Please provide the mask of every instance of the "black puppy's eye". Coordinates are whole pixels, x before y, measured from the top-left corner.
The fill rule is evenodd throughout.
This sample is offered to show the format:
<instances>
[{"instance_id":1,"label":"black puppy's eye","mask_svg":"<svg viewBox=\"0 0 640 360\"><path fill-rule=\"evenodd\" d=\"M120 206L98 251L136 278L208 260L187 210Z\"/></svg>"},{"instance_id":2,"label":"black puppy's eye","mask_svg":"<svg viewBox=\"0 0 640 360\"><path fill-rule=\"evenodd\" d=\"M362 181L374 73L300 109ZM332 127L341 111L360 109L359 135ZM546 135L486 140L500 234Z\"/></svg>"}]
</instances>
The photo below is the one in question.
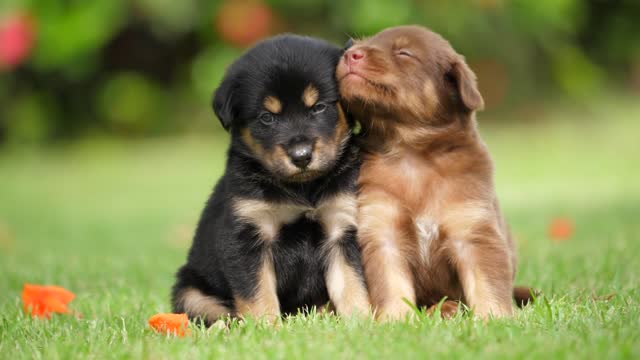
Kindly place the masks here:
<instances>
[{"instance_id":1,"label":"black puppy's eye","mask_svg":"<svg viewBox=\"0 0 640 360\"><path fill-rule=\"evenodd\" d=\"M266 112L266 113L261 114L259 118L262 123L266 125L270 125L274 123L275 122L275 118L273 114L271 113Z\"/></svg>"},{"instance_id":2,"label":"black puppy's eye","mask_svg":"<svg viewBox=\"0 0 640 360\"><path fill-rule=\"evenodd\" d=\"M321 103L317 103L311 109L313 114L317 114L321 113L325 111L327 107L325 104Z\"/></svg>"}]
</instances>

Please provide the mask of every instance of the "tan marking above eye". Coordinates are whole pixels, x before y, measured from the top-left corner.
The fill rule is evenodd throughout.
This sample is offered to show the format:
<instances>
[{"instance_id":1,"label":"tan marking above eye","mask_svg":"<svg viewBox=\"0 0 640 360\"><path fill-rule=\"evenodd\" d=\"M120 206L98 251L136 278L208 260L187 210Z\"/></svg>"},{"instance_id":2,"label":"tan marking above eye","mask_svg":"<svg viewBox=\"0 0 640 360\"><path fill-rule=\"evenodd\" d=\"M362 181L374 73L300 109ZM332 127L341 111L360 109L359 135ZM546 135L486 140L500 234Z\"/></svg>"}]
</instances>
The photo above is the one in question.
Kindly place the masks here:
<instances>
[{"instance_id":1,"label":"tan marking above eye","mask_svg":"<svg viewBox=\"0 0 640 360\"><path fill-rule=\"evenodd\" d=\"M305 89L302 95L302 99L305 105L306 106L310 108L311 107L315 105L319 98L319 92L317 88L312 84L309 84Z\"/></svg>"},{"instance_id":2,"label":"tan marking above eye","mask_svg":"<svg viewBox=\"0 0 640 360\"><path fill-rule=\"evenodd\" d=\"M277 114L281 113L282 109L282 102L277 98L273 96L266 96L263 102L265 109L272 113Z\"/></svg>"}]
</instances>

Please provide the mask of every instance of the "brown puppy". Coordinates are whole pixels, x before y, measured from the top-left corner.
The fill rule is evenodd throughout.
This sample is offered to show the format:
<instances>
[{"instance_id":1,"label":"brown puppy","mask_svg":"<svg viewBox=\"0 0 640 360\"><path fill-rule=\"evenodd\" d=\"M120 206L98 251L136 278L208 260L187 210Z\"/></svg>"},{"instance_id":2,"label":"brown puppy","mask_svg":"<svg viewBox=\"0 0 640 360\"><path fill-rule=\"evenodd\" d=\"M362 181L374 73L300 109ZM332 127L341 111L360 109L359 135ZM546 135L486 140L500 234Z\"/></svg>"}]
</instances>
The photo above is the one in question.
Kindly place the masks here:
<instances>
[{"instance_id":1,"label":"brown puppy","mask_svg":"<svg viewBox=\"0 0 640 360\"><path fill-rule=\"evenodd\" d=\"M466 302L480 317L512 315L513 309L512 296L528 297L528 291L521 289L512 290L517 260L514 245L500 210L494 189L492 160L477 131L475 111L483 108L483 100L476 86L476 78L461 56L440 36L420 26L403 26L388 29L370 38L358 41L345 53L337 69L341 93L349 109L361 122L366 157L359 177L359 237L363 252L364 267L372 302L380 319L395 319L403 317L411 311L404 298L420 306L433 306L443 297Z\"/></svg>"}]
</instances>

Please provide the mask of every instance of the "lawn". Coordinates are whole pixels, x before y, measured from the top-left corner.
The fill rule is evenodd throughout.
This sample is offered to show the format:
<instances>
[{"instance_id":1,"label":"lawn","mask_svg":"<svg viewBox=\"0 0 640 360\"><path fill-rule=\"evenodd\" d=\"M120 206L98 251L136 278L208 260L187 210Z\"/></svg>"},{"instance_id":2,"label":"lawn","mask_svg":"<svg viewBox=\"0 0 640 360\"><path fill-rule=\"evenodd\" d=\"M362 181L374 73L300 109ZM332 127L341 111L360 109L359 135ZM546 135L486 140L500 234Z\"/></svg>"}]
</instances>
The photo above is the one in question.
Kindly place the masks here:
<instances>
[{"instance_id":1,"label":"lawn","mask_svg":"<svg viewBox=\"0 0 640 360\"><path fill-rule=\"evenodd\" d=\"M517 283L531 285L544 291L536 304L518 312L516 318L485 323L464 315L449 321L422 317L420 321L380 325L373 322L314 315L289 318L279 330L252 321L226 329L194 329L192 336L183 339L157 335L148 328L147 319L157 312L170 312L169 292L175 270L183 263L197 217L217 177L223 172L226 141L225 134L128 142L94 139L70 145L39 149L0 149L0 358L214 358L413 358L440 357L463 358L640 358L640 220L640 102L622 97L594 106L563 106L544 111L532 109L519 115L521 121L484 123L481 115L481 130L497 162L497 185L505 212L518 239L520 262ZM50 321L34 320L23 313L20 295L25 282L62 285L78 294L71 306L84 317L54 316ZM554 241L547 235L550 221L561 216L575 222L575 234L567 241Z\"/></svg>"}]
</instances>

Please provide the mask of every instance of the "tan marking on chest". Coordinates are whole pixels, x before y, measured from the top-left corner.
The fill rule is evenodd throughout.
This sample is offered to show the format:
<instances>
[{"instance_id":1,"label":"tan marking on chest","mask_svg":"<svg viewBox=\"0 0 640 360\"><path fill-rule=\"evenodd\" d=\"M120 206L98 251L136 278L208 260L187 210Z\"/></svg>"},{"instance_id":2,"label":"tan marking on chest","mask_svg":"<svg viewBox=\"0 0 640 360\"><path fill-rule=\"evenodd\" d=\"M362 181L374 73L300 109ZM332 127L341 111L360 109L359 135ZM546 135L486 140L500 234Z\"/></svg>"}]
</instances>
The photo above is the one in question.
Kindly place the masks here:
<instances>
[{"instance_id":1,"label":"tan marking on chest","mask_svg":"<svg viewBox=\"0 0 640 360\"><path fill-rule=\"evenodd\" d=\"M357 201L354 195L348 194L341 194L324 201L320 204L313 214L314 218L322 224L328 239L328 243L332 243L340 239L349 228L357 226Z\"/></svg>"},{"instance_id":2,"label":"tan marking on chest","mask_svg":"<svg viewBox=\"0 0 640 360\"><path fill-rule=\"evenodd\" d=\"M338 241L349 228L357 226L357 202L354 195L346 194L341 194L321 202L316 208L290 203L276 203L250 199L236 199L233 204L234 213L243 220L252 224L258 228L261 240L268 243L275 241L282 226L295 222L302 216L306 216L311 219L319 222L327 235L327 243Z\"/></svg>"},{"instance_id":3,"label":"tan marking on chest","mask_svg":"<svg viewBox=\"0 0 640 360\"><path fill-rule=\"evenodd\" d=\"M293 222L306 212L311 210L312 208L290 203L275 203L258 200L248 199L236 199L233 204L233 209L236 216L257 227L261 240L268 243L275 241L282 226Z\"/></svg>"}]
</instances>

